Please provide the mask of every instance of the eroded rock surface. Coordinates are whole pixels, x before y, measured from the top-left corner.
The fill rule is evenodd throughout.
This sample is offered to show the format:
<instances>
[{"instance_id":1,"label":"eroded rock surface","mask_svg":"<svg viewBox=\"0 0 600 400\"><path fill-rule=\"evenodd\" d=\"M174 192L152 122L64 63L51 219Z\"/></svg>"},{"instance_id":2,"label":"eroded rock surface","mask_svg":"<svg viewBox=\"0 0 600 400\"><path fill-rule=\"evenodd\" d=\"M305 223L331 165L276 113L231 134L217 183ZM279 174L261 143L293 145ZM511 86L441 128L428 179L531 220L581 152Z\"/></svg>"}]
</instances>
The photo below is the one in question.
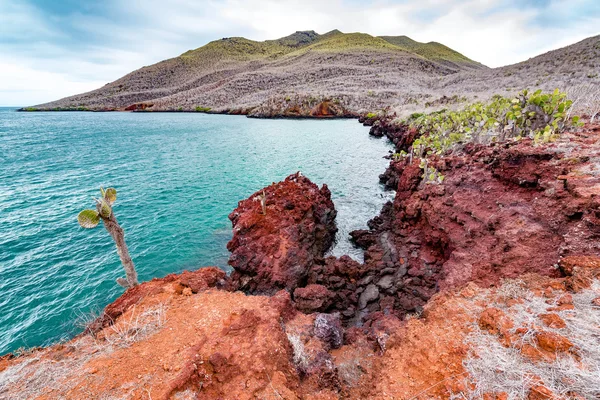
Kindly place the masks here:
<instances>
[{"instance_id":1,"label":"eroded rock surface","mask_svg":"<svg viewBox=\"0 0 600 400\"><path fill-rule=\"evenodd\" d=\"M561 258L573 255L597 256L600 252L600 148L597 144L600 137L599 126L588 126L580 132L566 135L555 143L535 145L529 140L491 146L469 145L459 154L432 161L435 168L445 176L443 184L425 184L417 160L392 161L385 175L386 184L395 186L397 192L394 202L384 207L381 214L369 222L370 230L353 232L354 241L365 249L366 275L372 275L375 282L383 280L385 288L392 282L393 298L380 296L379 305L369 308L375 311L391 308L398 313L418 311L436 291L459 287L471 281L487 287L496 284L505 278L515 278L529 272L556 277L562 274L557 267ZM405 142L400 128L393 129L389 134L401 151L416 137L414 131L404 126Z\"/></svg>"},{"instance_id":2,"label":"eroded rock surface","mask_svg":"<svg viewBox=\"0 0 600 400\"><path fill-rule=\"evenodd\" d=\"M287 177L284 181L267 187L257 192L248 199L240 202L238 206L229 216L233 226L233 237L226 247L232 252L229 263L234 269L230 283L233 288L254 294L271 294L282 288L291 291L298 287L305 286L308 274L317 257L322 257L333 243L337 229L335 223L336 212L331 197L331 193L325 184L320 188L299 173ZM263 211L260 198L265 195L265 215Z\"/></svg>"}]
</instances>

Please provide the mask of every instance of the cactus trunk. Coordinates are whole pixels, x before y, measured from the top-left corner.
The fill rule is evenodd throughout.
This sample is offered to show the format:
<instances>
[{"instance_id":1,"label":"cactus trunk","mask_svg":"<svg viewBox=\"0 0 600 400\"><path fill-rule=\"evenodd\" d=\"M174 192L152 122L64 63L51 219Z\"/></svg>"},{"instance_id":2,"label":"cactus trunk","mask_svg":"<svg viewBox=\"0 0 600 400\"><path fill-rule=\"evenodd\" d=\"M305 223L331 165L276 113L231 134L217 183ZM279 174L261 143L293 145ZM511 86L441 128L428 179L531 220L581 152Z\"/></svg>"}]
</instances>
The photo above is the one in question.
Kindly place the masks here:
<instances>
[{"instance_id":1,"label":"cactus trunk","mask_svg":"<svg viewBox=\"0 0 600 400\"><path fill-rule=\"evenodd\" d=\"M111 212L109 218L103 218L104 226L115 242L120 259L126 273L126 279L119 278L117 281L120 285L126 288L137 286L139 284L134 264L129 254L128 248L125 242L123 230L118 223L114 214Z\"/></svg>"}]
</instances>

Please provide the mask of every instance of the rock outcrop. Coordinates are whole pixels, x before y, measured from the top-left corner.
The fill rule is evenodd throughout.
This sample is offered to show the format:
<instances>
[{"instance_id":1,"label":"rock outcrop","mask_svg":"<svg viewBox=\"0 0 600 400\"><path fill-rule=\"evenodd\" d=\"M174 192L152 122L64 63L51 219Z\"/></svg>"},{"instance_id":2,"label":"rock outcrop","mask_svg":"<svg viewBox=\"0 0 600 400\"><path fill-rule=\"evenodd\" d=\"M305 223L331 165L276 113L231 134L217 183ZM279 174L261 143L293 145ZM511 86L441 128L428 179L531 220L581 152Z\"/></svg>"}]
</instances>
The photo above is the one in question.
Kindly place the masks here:
<instances>
[{"instance_id":1,"label":"rock outcrop","mask_svg":"<svg viewBox=\"0 0 600 400\"><path fill-rule=\"evenodd\" d=\"M250 296L218 289L222 282L220 274L209 268L185 274L190 280L172 276L147 282L127 291L122 299L107 307L107 311L119 309L110 322L67 342L0 358L0 398L56 399L130 398L135 399L311 399L328 400L341 399L421 398L450 399L451 395L469 398L502 399L513 389L521 393L546 393L564 399L594 398L600 394L597 376L585 368L598 368L597 349L600 344L597 334L598 307L594 301L600 296L600 258L591 256L584 259L568 259L560 265L571 274L562 278L550 278L528 273L518 280L509 280L495 288L483 289L472 283L460 289L438 293L424 306L422 317L401 321L386 315L373 323L367 332L356 328L344 329L336 312L304 314L295 310L288 291L281 291L272 296ZM550 320L564 322L559 326L547 325L548 315L555 315Z\"/></svg>"},{"instance_id":2,"label":"rock outcrop","mask_svg":"<svg viewBox=\"0 0 600 400\"><path fill-rule=\"evenodd\" d=\"M334 99L325 97L295 95L291 97L275 96L262 104L244 113L252 118L358 118L358 113L347 110L338 99Z\"/></svg>"},{"instance_id":3,"label":"rock outcrop","mask_svg":"<svg viewBox=\"0 0 600 400\"><path fill-rule=\"evenodd\" d=\"M298 287L305 286L308 274L316 259L322 257L333 243L337 229L335 223L336 212L331 197L331 193L325 184L321 189L299 173L287 177L284 181L270 186L254 194L248 199L240 202L238 206L229 216L233 226L233 237L226 247L232 252L229 263L234 269L230 282L231 287L253 294L272 294L281 289L286 289L291 292ZM261 205L264 198L264 209Z\"/></svg>"},{"instance_id":4,"label":"rock outcrop","mask_svg":"<svg viewBox=\"0 0 600 400\"><path fill-rule=\"evenodd\" d=\"M600 179L595 171L600 157L597 141L600 137L598 126L589 126L579 132L567 135L555 143L535 145L528 140L489 146L469 145L454 155L432 160L432 165L445 176L443 184L426 184L417 159L392 160L386 174L386 184L396 189L395 201L384 206L380 215L369 221L369 230L351 232L353 240L365 250L365 262L361 264L347 257L322 257L333 236L333 226L326 221L335 213L326 189L319 190L305 178L296 176L266 189L267 215L262 216L259 202L252 200L263 193L258 192L240 205L231 217L234 224L234 238L230 244L234 287L250 293L269 293L286 288L292 295L297 308L304 312L339 312L346 326L370 326L388 314L401 318L408 313L420 313L429 299L438 291L461 287L471 281L488 288L507 278L517 278L529 272L552 277L562 276L558 266L561 259L568 256L597 256L600 252ZM418 135L417 130L384 122L379 125L399 150L407 150Z\"/></svg>"},{"instance_id":5,"label":"rock outcrop","mask_svg":"<svg viewBox=\"0 0 600 400\"><path fill-rule=\"evenodd\" d=\"M393 299L380 296L377 311L386 309L392 301L394 310L418 311L436 291L459 287L471 281L486 286L497 284L504 278L515 278L527 273L536 273L547 276L560 276L558 265L562 257L573 255L597 256L600 252L600 177L597 172L600 154L597 144L600 134L599 126L589 126L579 132L567 135L555 143L536 146L528 140L489 146L469 145L459 154L432 161L432 165L445 176L443 184L425 184L417 160L392 161L386 174L387 184L393 183L397 192L394 202L385 206L380 215L369 222L370 230L352 232L353 239L365 249L366 275L373 275L373 281L384 279L385 286L392 282ZM415 136L415 132L407 127L392 129L388 135L402 151Z\"/></svg>"}]
</instances>

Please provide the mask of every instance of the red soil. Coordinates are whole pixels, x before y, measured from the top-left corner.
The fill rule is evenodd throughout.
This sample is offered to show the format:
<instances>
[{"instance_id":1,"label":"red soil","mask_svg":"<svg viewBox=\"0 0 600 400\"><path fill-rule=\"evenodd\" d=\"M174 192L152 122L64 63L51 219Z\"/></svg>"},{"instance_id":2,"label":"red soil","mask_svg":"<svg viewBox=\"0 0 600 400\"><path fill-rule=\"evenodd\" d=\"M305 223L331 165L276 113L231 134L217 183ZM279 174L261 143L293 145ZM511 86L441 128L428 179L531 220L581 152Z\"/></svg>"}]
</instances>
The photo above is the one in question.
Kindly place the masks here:
<instances>
[{"instance_id":1,"label":"red soil","mask_svg":"<svg viewBox=\"0 0 600 400\"><path fill-rule=\"evenodd\" d=\"M469 392L476 386L463 363L471 354L468 339L474 331L492 338L505 347L513 347L533 363L552 363L559 357L581 357L574 339L561 334L570 322L560 316L579 306L573 298L600 277L600 172L600 129L594 125L553 144L536 146L526 142L488 146L470 146L461 154L434 161L436 168L447 177L441 185L425 185L416 163L392 162L386 177L397 179L397 198L369 223L371 230L353 233L356 242L367 248L364 265L345 257L323 257L333 240L335 211L327 187L320 188L298 174L265 188L266 215L256 198L262 190L241 203L231 215L235 235L228 246L234 271L230 278L214 267L153 280L125 292L81 335L68 342L21 355L0 357L0 397L52 399L124 398L143 399L436 399ZM519 306L533 299L544 305L533 324L519 322ZM541 379L534 378L526 389L530 398L558 398ZM508 294L501 281L507 278L519 278L519 290ZM505 392L484 393L484 399L507 399ZM600 299L600 293L591 294L590 307ZM406 144L401 131L395 131L397 142Z\"/></svg>"}]
</instances>

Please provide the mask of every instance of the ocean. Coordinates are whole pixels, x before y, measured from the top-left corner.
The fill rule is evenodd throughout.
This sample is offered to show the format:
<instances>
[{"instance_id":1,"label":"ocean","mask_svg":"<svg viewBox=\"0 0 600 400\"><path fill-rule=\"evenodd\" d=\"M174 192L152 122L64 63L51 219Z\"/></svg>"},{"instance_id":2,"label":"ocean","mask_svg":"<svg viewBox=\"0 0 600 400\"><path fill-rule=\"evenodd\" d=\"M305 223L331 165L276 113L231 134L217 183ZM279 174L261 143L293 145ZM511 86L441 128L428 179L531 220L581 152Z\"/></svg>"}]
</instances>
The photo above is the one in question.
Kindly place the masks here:
<instances>
[{"instance_id":1,"label":"ocean","mask_svg":"<svg viewBox=\"0 0 600 400\"><path fill-rule=\"evenodd\" d=\"M125 237L141 281L207 266L218 266L228 271L226 243L231 237L231 224L227 217L239 202L263 187L300 170L316 184L328 183L338 213L337 222L339 231L332 255L347 254L360 261L363 253L348 241L348 231L366 227L366 222L378 213L391 194L384 191L377 179L389 162L383 158L392 148L388 141L369 137L367 129L355 120L260 120L243 117L194 113L97 113L77 112L21 113L12 108L0 108L0 354L25 348L51 344L80 332L84 324L124 291L114 281L124 274L111 238L102 226L89 230L80 229L76 219L80 210L92 207L101 187L115 187L119 193L114 211L125 232Z\"/></svg>"}]
</instances>

